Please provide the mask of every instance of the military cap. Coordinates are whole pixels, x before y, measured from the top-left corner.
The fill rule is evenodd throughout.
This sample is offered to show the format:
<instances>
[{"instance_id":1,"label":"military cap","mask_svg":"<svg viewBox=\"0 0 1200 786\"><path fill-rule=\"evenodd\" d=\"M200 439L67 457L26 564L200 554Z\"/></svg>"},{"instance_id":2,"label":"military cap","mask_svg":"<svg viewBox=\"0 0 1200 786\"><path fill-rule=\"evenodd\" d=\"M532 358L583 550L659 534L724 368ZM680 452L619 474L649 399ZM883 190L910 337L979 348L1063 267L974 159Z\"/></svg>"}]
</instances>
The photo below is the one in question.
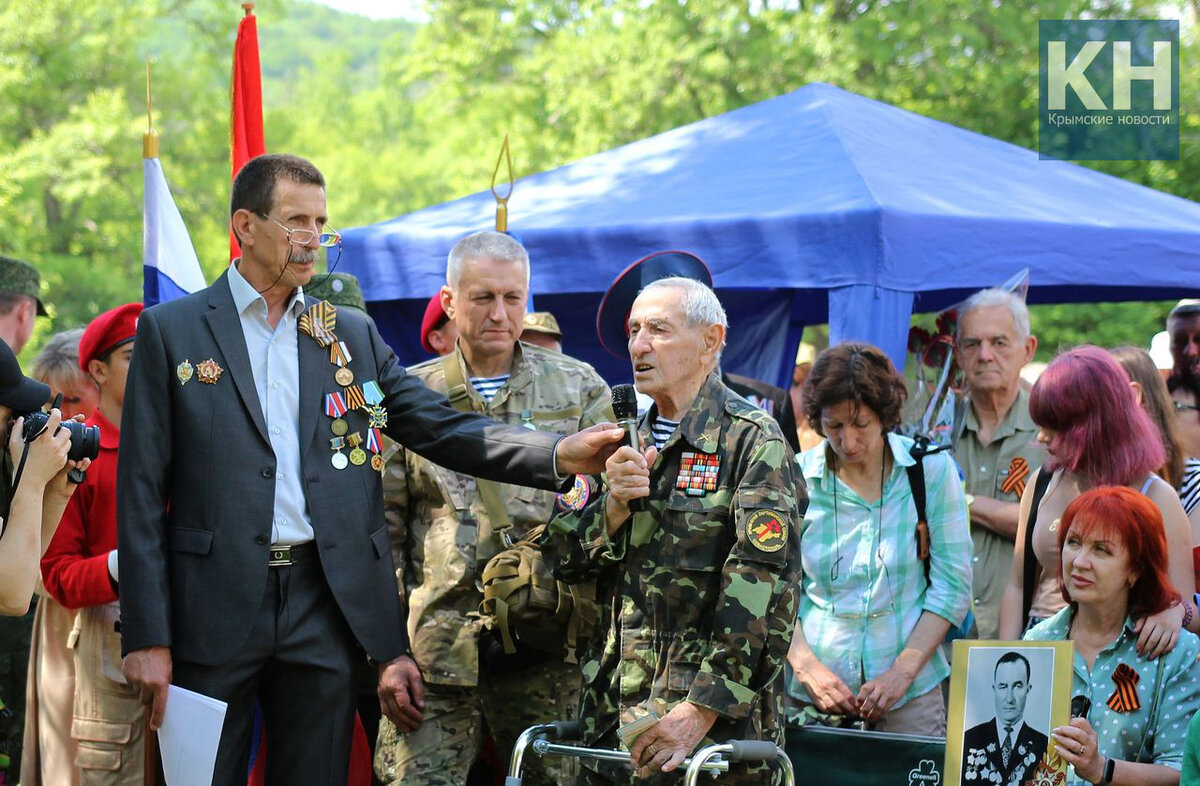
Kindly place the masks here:
<instances>
[{"instance_id":1,"label":"military cap","mask_svg":"<svg viewBox=\"0 0 1200 786\"><path fill-rule=\"evenodd\" d=\"M41 277L37 269L28 263L0 254L0 291L33 297L37 303L37 316L47 316L47 312L40 296Z\"/></svg>"},{"instance_id":2,"label":"military cap","mask_svg":"<svg viewBox=\"0 0 1200 786\"><path fill-rule=\"evenodd\" d=\"M27 377L22 373L18 360L9 346L0 340L0 405L7 407L17 413L24 413L40 409L49 400L51 393L50 387L44 383Z\"/></svg>"},{"instance_id":3,"label":"military cap","mask_svg":"<svg viewBox=\"0 0 1200 786\"><path fill-rule=\"evenodd\" d=\"M420 337L423 348L431 354L438 354L429 342L429 336L431 332L440 328L447 322L448 316L443 309L441 303L441 295L439 291L433 295L427 304L422 321Z\"/></svg>"},{"instance_id":4,"label":"military cap","mask_svg":"<svg viewBox=\"0 0 1200 786\"><path fill-rule=\"evenodd\" d=\"M703 261L693 254L682 251L661 251L649 255L633 263L620 273L610 286L602 299L597 314L597 333L601 343L607 351L617 357L628 359L628 317L634 301L643 288L654 281L670 277L682 277L697 280L712 289L713 281L711 273Z\"/></svg>"},{"instance_id":5,"label":"military cap","mask_svg":"<svg viewBox=\"0 0 1200 786\"><path fill-rule=\"evenodd\" d=\"M93 359L101 359L119 347L134 340L136 336L138 317L145 307L139 302L131 302L107 311L96 317L86 328L79 344L79 365L86 374L89 362Z\"/></svg>"},{"instance_id":6,"label":"military cap","mask_svg":"<svg viewBox=\"0 0 1200 786\"><path fill-rule=\"evenodd\" d=\"M367 308L361 287L356 277L347 273L333 272L315 277L304 290L306 295L318 299L325 300L336 306L342 306L355 309L367 314Z\"/></svg>"},{"instance_id":7,"label":"military cap","mask_svg":"<svg viewBox=\"0 0 1200 786\"><path fill-rule=\"evenodd\" d=\"M530 312L525 314L523 325L523 330L540 333L552 336L558 339L562 339L562 332L553 314L549 312Z\"/></svg>"}]
</instances>

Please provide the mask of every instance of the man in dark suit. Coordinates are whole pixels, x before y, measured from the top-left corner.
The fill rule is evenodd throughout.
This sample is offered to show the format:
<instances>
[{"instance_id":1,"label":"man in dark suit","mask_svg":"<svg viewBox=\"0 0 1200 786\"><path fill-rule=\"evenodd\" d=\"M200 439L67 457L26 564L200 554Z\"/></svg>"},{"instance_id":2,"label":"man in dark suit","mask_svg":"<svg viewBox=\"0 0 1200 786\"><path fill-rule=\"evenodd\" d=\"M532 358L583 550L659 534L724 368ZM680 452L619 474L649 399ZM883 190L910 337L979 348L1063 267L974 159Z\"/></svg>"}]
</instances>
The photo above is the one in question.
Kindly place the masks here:
<instances>
[{"instance_id":1,"label":"man in dark suit","mask_svg":"<svg viewBox=\"0 0 1200 786\"><path fill-rule=\"evenodd\" d=\"M162 722L169 682L228 702L213 784L245 784L253 701L262 705L268 737L267 784L344 784L354 712L354 665L363 652L379 664L381 709L400 726L419 724L423 702L418 669L409 656L404 616L398 599L381 491L381 431L441 466L496 480L558 490L574 472L598 472L623 432L601 427L566 438L506 426L458 410L407 374L366 316L305 297L301 288L314 276L318 247L338 242L326 225L325 180L311 163L293 156L265 155L248 162L234 182L230 220L243 254L210 288L148 310L141 317L129 380L118 472L119 569L125 675L148 706L155 729Z\"/></svg>"},{"instance_id":2,"label":"man in dark suit","mask_svg":"<svg viewBox=\"0 0 1200 786\"><path fill-rule=\"evenodd\" d=\"M995 717L964 732L962 784L996 783L991 774L999 773L1001 786L1021 786L1032 776L1047 747L1047 735L1035 730L1024 722L1024 710L1031 683L1029 662L1021 653L1009 651L999 658L994 669L993 690L995 706Z\"/></svg>"}]
</instances>

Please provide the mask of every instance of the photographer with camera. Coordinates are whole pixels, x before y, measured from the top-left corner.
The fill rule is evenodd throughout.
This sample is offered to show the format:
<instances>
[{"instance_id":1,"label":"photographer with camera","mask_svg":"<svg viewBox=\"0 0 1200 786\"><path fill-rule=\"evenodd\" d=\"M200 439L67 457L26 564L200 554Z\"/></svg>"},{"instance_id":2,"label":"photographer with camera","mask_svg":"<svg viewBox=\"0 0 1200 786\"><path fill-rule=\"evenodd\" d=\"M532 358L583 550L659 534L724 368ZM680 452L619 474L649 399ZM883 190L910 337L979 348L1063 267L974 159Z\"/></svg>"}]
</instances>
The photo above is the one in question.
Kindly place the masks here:
<instances>
[{"instance_id":1,"label":"photographer with camera","mask_svg":"<svg viewBox=\"0 0 1200 786\"><path fill-rule=\"evenodd\" d=\"M28 611L38 576L38 559L51 539L75 486L68 481L68 472L75 468L86 469L90 462L85 458L77 462L68 460L73 431L61 427L73 422L62 423L59 411L53 408L47 416L39 410L49 400L50 390L47 385L24 376L14 354L7 344L0 342L0 422L7 424L16 415L9 432L8 452L0 461L0 584L0 616L22 616ZM14 478L13 465L21 469Z\"/></svg>"},{"instance_id":2,"label":"photographer with camera","mask_svg":"<svg viewBox=\"0 0 1200 786\"><path fill-rule=\"evenodd\" d=\"M75 645L76 679L72 733L77 745L76 761L81 786L100 784L144 784L146 711L121 673L121 644L119 630L116 505L116 469L126 378L133 351L141 303L128 303L101 314L88 325L79 344L79 366L98 384L101 402L85 423L99 427L99 453L89 473L66 508L62 522L42 560L42 578L48 592L68 609L81 609Z\"/></svg>"}]
</instances>

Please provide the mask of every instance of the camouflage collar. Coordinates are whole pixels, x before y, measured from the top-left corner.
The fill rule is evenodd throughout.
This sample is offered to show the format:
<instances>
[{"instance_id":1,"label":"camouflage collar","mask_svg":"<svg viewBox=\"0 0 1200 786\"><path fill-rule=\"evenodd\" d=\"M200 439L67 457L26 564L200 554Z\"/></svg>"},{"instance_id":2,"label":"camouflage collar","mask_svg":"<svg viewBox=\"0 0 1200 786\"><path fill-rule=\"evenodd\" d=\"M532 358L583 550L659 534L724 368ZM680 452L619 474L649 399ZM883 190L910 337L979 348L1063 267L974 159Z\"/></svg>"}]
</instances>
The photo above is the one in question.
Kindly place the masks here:
<instances>
[{"instance_id":1,"label":"camouflage collar","mask_svg":"<svg viewBox=\"0 0 1200 786\"><path fill-rule=\"evenodd\" d=\"M679 426L665 445L662 452L666 451L677 441L682 439L690 446L704 453L714 454L718 452L723 416L730 391L721 381L719 372L712 372L705 380L691 406L682 419ZM652 405L647 416L647 423L651 423L657 415L657 405Z\"/></svg>"},{"instance_id":2,"label":"camouflage collar","mask_svg":"<svg viewBox=\"0 0 1200 786\"><path fill-rule=\"evenodd\" d=\"M523 390L533 381L533 375L520 342L516 342L513 359L509 370L510 378L499 391L498 390L490 405L470 384L466 384L468 397L480 407L486 408L502 402L510 396L515 395ZM461 338L455 342L453 355L462 372L464 380L469 380L472 374L466 362L462 351Z\"/></svg>"}]
</instances>

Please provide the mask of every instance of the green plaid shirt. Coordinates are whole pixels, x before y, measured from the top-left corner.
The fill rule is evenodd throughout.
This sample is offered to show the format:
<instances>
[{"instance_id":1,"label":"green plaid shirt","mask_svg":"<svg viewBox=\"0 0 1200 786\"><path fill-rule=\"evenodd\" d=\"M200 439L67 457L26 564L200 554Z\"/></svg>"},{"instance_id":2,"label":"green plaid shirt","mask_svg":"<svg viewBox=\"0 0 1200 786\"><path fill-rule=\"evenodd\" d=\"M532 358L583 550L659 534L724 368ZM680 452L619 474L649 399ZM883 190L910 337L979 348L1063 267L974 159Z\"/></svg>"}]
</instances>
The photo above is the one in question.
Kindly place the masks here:
<instances>
[{"instance_id":1,"label":"green plaid shirt","mask_svg":"<svg viewBox=\"0 0 1200 786\"><path fill-rule=\"evenodd\" d=\"M925 610L959 625L970 607L972 550L964 493L958 469L947 452L925 458L926 510L931 538L931 573L927 584L923 563L917 558L916 511L905 468L915 463L909 452L913 442L905 437L888 433L887 439L894 461L880 500L869 504L843 482L837 482L826 460L826 442L798 455L798 461L811 497L801 531L803 583L800 616L805 636L816 657L856 693L865 681L879 677L891 667ZM939 647L895 708L931 690L949 675L949 664ZM793 678L790 691L805 702L809 698Z\"/></svg>"}]
</instances>

